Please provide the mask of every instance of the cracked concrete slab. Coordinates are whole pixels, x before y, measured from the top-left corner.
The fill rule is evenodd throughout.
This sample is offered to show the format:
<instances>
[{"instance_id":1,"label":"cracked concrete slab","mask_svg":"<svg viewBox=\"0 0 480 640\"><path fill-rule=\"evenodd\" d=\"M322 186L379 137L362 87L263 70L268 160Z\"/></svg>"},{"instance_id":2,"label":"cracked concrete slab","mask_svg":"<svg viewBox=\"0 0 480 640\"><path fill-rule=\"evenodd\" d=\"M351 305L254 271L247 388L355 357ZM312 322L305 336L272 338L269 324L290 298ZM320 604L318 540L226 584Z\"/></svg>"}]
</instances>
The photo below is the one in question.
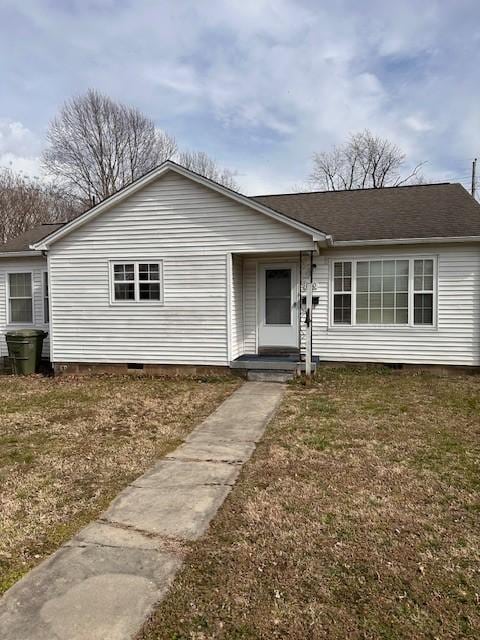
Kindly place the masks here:
<instances>
[{"instance_id":1,"label":"cracked concrete slab","mask_svg":"<svg viewBox=\"0 0 480 640\"><path fill-rule=\"evenodd\" d=\"M158 549L162 547L162 541L156 536L149 536L143 533L130 528L124 528L99 521L95 521L88 525L83 529L64 546L82 546L95 545L111 547L146 549Z\"/></svg>"},{"instance_id":2,"label":"cracked concrete slab","mask_svg":"<svg viewBox=\"0 0 480 640\"><path fill-rule=\"evenodd\" d=\"M133 637L155 605L166 592L182 561L177 555L150 549L118 548L94 546L80 547L63 547L12 587L0 602L0 636L9 640L92 640L98 638L104 640L122 640Z\"/></svg>"},{"instance_id":3,"label":"cracked concrete slab","mask_svg":"<svg viewBox=\"0 0 480 640\"><path fill-rule=\"evenodd\" d=\"M152 534L194 540L200 537L206 530L210 522L230 490L232 486L220 485L197 485L199 486L171 487L163 491L156 487L129 487L116 498L106 512L102 515L102 519L113 523L136 528Z\"/></svg>"},{"instance_id":4,"label":"cracked concrete slab","mask_svg":"<svg viewBox=\"0 0 480 640\"><path fill-rule=\"evenodd\" d=\"M236 442L218 441L218 438L214 437L210 434L201 435L197 432L197 438L195 442L188 442L178 447L173 453L169 454L168 458L174 460L193 460L210 461L234 463L243 463L251 457L256 445L252 442Z\"/></svg>"},{"instance_id":5,"label":"cracked concrete slab","mask_svg":"<svg viewBox=\"0 0 480 640\"><path fill-rule=\"evenodd\" d=\"M100 519L89 525L10 589L0 600L0 637L15 640L132 640L154 607L163 597L182 563L184 544L202 535L234 484L242 465L252 454L284 392L284 388L277 384L248 382L241 387L191 433L185 442L120 493Z\"/></svg>"},{"instance_id":6,"label":"cracked concrete slab","mask_svg":"<svg viewBox=\"0 0 480 640\"><path fill-rule=\"evenodd\" d=\"M240 466L228 463L200 461L194 462L177 459L163 459L142 476L135 480L131 485L137 487L157 487L161 488L172 487L189 486L203 484L208 485L213 484L234 485L240 471Z\"/></svg>"}]
</instances>

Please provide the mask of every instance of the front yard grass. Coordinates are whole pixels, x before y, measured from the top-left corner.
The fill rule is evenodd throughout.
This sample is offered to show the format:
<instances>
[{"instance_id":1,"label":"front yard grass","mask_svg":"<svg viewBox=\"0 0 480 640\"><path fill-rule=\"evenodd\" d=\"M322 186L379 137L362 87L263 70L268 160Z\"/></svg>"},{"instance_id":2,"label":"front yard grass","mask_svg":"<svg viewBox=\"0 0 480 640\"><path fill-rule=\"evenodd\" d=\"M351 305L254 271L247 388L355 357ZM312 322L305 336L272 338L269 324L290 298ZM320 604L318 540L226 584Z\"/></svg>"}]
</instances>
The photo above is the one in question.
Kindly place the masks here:
<instances>
[{"instance_id":1,"label":"front yard grass","mask_svg":"<svg viewBox=\"0 0 480 640\"><path fill-rule=\"evenodd\" d=\"M480 472L480 377L460 376L441 378L425 373L404 374L385 369L369 370L325 369L311 386L291 385L279 413L205 537L190 547L186 562L171 591L141 635L144 640L274 639L443 639L480 638Z\"/></svg>"},{"instance_id":2,"label":"front yard grass","mask_svg":"<svg viewBox=\"0 0 480 640\"><path fill-rule=\"evenodd\" d=\"M95 377L69 377L54 379L35 377L22 378L0 377L0 594L7 589L27 571L100 513L123 487L140 474L158 458L177 446L183 437L240 384L232 379L174 379L164 380L156 378L99 376Z\"/></svg>"}]
</instances>

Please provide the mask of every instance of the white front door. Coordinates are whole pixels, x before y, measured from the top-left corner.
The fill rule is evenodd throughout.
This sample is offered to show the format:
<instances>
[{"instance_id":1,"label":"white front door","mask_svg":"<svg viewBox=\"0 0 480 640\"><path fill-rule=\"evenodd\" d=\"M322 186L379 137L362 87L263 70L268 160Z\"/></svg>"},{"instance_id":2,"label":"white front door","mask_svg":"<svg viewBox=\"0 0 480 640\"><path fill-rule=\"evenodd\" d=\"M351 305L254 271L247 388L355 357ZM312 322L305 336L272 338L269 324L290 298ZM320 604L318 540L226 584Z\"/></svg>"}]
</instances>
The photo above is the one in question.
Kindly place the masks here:
<instances>
[{"instance_id":1,"label":"white front door","mask_svg":"<svg viewBox=\"0 0 480 640\"><path fill-rule=\"evenodd\" d=\"M294 263L259 264L258 337L258 347L298 348L299 339L298 330L298 266Z\"/></svg>"}]
</instances>

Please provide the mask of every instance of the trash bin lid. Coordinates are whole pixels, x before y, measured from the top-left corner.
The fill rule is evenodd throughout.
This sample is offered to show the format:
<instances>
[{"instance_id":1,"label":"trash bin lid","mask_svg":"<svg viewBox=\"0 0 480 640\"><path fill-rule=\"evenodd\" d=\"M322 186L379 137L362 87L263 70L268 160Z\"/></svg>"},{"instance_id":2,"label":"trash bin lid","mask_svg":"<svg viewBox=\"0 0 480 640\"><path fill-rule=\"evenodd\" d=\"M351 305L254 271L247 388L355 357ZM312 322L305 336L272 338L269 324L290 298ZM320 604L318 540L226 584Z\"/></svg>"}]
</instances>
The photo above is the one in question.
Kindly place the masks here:
<instances>
[{"instance_id":1,"label":"trash bin lid","mask_svg":"<svg viewBox=\"0 0 480 640\"><path fill-rule=\"evenodd\" d=\"M11 336L12 337L26 338L37 337L42 337L44 338L49 334L43 330L35 329L18 329L20 330L8 331L5 334L7 338Z\"/></svg>"}]
</instances>

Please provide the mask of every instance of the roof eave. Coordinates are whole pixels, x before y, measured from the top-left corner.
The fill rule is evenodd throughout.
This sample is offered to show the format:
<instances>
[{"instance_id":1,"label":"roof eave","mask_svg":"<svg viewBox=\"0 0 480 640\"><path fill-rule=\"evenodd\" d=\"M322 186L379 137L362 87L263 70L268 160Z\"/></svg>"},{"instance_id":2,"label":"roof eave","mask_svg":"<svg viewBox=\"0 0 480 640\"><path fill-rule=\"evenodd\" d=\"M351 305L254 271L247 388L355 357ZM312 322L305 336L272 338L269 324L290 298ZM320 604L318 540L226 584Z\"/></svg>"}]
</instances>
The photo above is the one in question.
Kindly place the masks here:
<instances>
[{"instance_id":1,"label":"roof eave","mask_svg":"<svg viewBox=\"0 0 480 640\"><path fill-rule=\"evenodd\" d=\"M40 241L29 245L32 250L48 250L52 244L69 233L135 193L142 188L160 177L169 171L173 171L190 179L250 208L258 211L291 227L303 232L312 237L313 241L322 241L326 239L326 234L306 224L293 219L288 216L252 200L246 196L242 195L170 161L167 161L157 168L97 205L84 214L73 220Z\"/></svg>"},{"instance_id":2,"label":"roof eave","mask_svg":"<svg viewBox=\"0 0 480 640\"><path fill-rule=\"evenodd\" d=\"M18 251L6 251L4 252L0 251L0 258L4 258L27 257L36 257L41 256L41 251L37 250L29 249L30 250Z\"/></svg>"}]
</instances>

